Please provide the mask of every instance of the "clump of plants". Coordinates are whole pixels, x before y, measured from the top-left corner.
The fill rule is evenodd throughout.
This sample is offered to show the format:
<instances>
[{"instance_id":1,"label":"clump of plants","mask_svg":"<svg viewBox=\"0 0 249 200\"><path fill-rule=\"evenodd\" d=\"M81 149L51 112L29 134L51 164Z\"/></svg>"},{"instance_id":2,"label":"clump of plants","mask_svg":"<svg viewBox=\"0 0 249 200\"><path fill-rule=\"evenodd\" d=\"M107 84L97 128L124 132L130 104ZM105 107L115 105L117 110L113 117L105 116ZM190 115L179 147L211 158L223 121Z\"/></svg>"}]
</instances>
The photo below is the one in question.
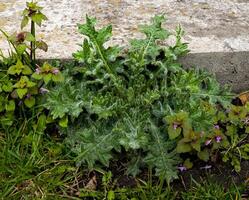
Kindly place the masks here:
<instances>
[{"instance_id":1,"label":"clump of plants","mask_svg":"<svg viewBox=\"0 0 249 200\"><path fill-rule=\"evenodd\" d=\"M1 179L0 188L0 198L6 198L11 193L10 198L15 197L23 198L24 193L28 193L30 199L35 197L31 195L32 191L28 189L20 196L19 192L28 185L33 189L38 190L33 180L31 180L31 174L39 173L43 171L43 167L52 168L50 164L56 155L60 154L62 147L45 137L44 131L48 128L49 116L42 105L46 99L46 94L49 90L49 87L53 87L57 83L63 81L63 77L58 67L54 67L48 63L37 63L35 54L37 49L47 51L47 45L44 41L40 40L36 37L35 30L36 25L41 26L42 22L48 18L42 13L42 8L36 2L27 2L26 7L22 14L23 18L21 25L21 30L12 34L7 33L3 30L0 30L5 37L10 46L8 57L0 50L0 143L0 175ZM28 25L30 25L30 30L28 30Z\"/></svg>"},{"instance_id":2,"label":"clump of plants","mask_svg":"<svg viewBox=\"0 0 249 200\"><path fill-rule=\"evenodd\" d=\"M193 164L190 159L196 156L207 162L218 151L229 149L230 141L227 135L219 129L220 120L217 116L226 115L225 111L230 108L230 103L233 96L227 88L221 88L217 81L208 73L195 69L185 70L177 60L188 53L187 43L182 42L183 30L179 25L174 32L170 32L161 25L165 22L165 17L161 15L153 17L151 24L140 26L140 30L144 34L144 38L131 40L129 47L124 48L117 46L106 46L106 42L110 39L112 32L111 25L96 30L96 19L86 16L86 24L78 24L79 32L87 37L82 44L82 49L72 55L78 63L75 67L67 70L66 80L49 93L46 105L54 120L60 119L63 128L60 132L66 136L66 142L78 166L86 163L90 169L100 166L108 166L110 162L122 154L127 156L127 173L137 175L141 168L148 167L155 170L156 175L169 182L176 177L180 162L184 168L191 168ZM161 45L168 37L172 37L176 40L174 45ZM227 153L224 158L226 161Z\"/></svg>"},{"instance_id":3,"label":"clump of plants","mask_svg":"<svg viewBox=\"0 0 249 200\"><path fill-rule=\"evenodd\" d=\"M249 103L242 106L235 106L230 103L234 96L228 88L222 88L212 75L204 71L195 69L183 69L178 59L189 52L187 44L182 41L183 31L179 25L174 32L164 28L165 17L161 15L155 16L148 25L139 26L144 38L131 40L129 46L125 47L106 45L112 35L112 25L97 29L95 18L87 16L85 24L78 24L79 32L85 37L80 50L73 54L74 63L64 67L62 73L58 64L54 65L47 62L42 63L36 61L36 49L47 51L48 45L36 37L36 25L41 26L46 17L37 3L32 1L27 3L22 15L21 31L11 35L0 29L10 45L9 57L1 52L0 73L0 172L1 181L0 192L3 197L32 198L45 198L44 192L51 196L59 190L60 196L67 198L70 192L81 197L95 195L106 198L113 199L115 195L110 164L120 163L126 174L137 175L148 171L151 177L150 183L141 182L145 185L137 195L141 193L149 198L155 194L163 198L170 198L171 190L161 193L165 179L168 184L178 177L178 170L183 171L193 167L196 159L204 161L217 162L221 159L225 162L231 162L236 171L240 171L241 159L249 160L248 134L249 130ZM81 169L86 167L91 171L103 172L102 182L104 193L87 191L91 182L96 190L96 177L92 178L81 192L80 185L84 180L77 181L82 177ZM153 174L159 177L159 186L154 188L151 183ZM117 191L116 195L124 196L128 189ZM176 42L170 46L165 42L170 38ZM26 29L30 23L30 31ZM71 165L76 162L76 167Z\"/></svg>"},{"instance_id":4,"label":"clump of plants","mask_svg":"<svg viewBox=\"0 0 249 200\"><path fill-rule=\"evenodd\" d=\"M24 11L23 12L23 19L21 25L21 31L17 33L8 34L2 30L1 31L10 45L9 57L4 56L2 52L0 56L2 59L1 63L0 80L0 111L1 115L0 120L0 129L6 130L14 124L18 124L20 127L23 121L30 121L29 119L35 119L46 120L46 116L42 113L44 109L41 106L44 98L44 94L47 93L50 82L59 82L63 80L62 75L58 68L54 67L47 63L45 63L41 66L37 65L35 54L36 50L39 49L47 51L47 45L44 41L36 39L35 30L35 26L37 25L41 26L41 23L45 20L47 20L46 16L42 13L42 7L40 7L34 2L28 2ZM30 21L30 31L22 30L27 26ZM34 130L36 130L37 126L34 121ZM41 128L45 130L45 127Z\"/></svg>"},{"instance_id":5,"label":"clump of plants","mask_svg":"<svg viewBox=\"0 0 249 200\"><path fill-rule=\"evenodd\" d=\"M216 127L216 131L219 135L223 135L220 139L226 141L226 145L225 148L219 148L219 146L213 145L212 149L220 149L222 156L222 160L225 162L230 162L233 167L234 165L235 171L240 172L241 168L240 164L242 160L249 160L249 136L248 138L249 132L249 122L248 124L249 116L249 102L244 105L238 106L231 105L225 113L218 113L217 118Z\"/></svg>"}]
</instances>

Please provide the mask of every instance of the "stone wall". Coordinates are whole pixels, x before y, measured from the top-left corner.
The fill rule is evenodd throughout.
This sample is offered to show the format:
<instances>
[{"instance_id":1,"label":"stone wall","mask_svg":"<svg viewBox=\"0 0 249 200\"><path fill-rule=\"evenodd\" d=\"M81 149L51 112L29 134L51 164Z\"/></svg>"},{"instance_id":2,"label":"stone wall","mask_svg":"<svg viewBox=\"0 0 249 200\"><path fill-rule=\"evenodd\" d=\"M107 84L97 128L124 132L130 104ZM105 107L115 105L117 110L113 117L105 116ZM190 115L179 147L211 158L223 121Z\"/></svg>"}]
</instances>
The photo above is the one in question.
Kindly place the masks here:
<instances>
[{"instance_id":1,"label":"stone wall","mask_svg":"<svg viewBox=\"0 0 249 200\"><path fill-rule=\"evenodd\" d=\"M117 43L126 44L128 38L139 36L137 28L137 24L147 23L152 16L159 13L163 13L169 18L165 25L171 29L180 23L184 28L186 32L185 39L188 43L192 52L220 52L249 51L249 0L40 0L40 5L45 7L44 12L49 19L38 31L38 36L46 41L49 45L49 52L45 54L41 53L39 55L43 58L70 58L72 53L77 49L77 43L81 43L82 38L77 32L76 24L84 21L84 16L87 14L97 17L101 26L109 23L113 24L113 32L114 36L112 42ZM5 30L11 33L19 27L21 10L25 7L25 0L0 0L0 27ZM7 45L3 41L2 35L0 38L0 48L7 50Z\"/></svg>"}]
</instances>

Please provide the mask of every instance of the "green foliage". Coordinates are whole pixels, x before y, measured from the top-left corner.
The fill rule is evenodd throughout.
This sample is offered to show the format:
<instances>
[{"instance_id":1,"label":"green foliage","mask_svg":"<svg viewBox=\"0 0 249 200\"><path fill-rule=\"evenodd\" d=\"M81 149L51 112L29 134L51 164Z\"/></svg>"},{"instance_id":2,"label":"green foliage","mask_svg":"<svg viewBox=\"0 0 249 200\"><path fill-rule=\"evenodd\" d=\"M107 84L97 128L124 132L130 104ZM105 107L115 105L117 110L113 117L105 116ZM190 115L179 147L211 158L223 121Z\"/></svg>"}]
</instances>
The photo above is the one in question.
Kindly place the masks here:
<instances>
[{"instance_id":1,"label":"green foliage","mask_svg":"<svg viewBox=\"0 0 249 200\"><path fill-rule=\"evenodd\" d=\"M102 162L101 163L106 166L109 166L109 161L112 156L111 154L111 150L114 149L118 149L119 145L117 135L112 134L111 129L103 129L102 124L100 123L95 125L93 121L89 127L82 127L82 128L78 130L74 130L72 126L72 130L68 130L70 131L68 140L69 140L69 144L73 147L72 150L76 155L75 161L77 162L77 165L81 165L83 163L87 163L90 169L94 169L94 168L96 161Z\"/></svg>"},{"instance_id":2,"label":"green foliage","mask_svg":"<svg viewBox=\"0 0 249 200\"><path fill-rule=\"evenodd\" d=\"M41 26L42 22L45 20L47 20L47 18L41 11L43 8L37 5L37 2L35 2L31 1L33 2L28 2L26 3L26 7L23 12L22 14L23 18L21 24L21 29L22 29L28 24L30 20L36 23L37 25Z\"/></svg>"},{"instance_id":3,"label":"green foliage","mask_svg":"<svg viewBox=\"0 0 249 200\"><path fill-rule=\"evenodd\" d=\"M162 41L166 39L170 36L170 34L167 30L162 28L162 24L165 20L165 18L162 14L161 16L156 16L152 19L152 23L153 24L140 26L140 31L146 35L146 39L135 39L131 40L131 45L132 47L130 51L130 55L132 59L133 63L134 61L138 67L141 67L147 64L148 64L152 61L156 61L156 57L159 56L161 47L156 43L157 39ZM181 47L185 47L182 43L181 45L180 43Z\"/></svg>"},{"instance_id":4,"label":"green foliage","mask_svg":"<svg viewBox=\"0 0 249 200\"><path fill-rule=\"evenodd\" d=\"M107 49L104 48L104 44L108 41L112 34L112 29L111 25L103 28L97 31L95 28L96 20L95 18L90 18L86 15L86 24L78 25L79 31L80 33L89 37L90 41L85 40L83 44L83 51L79 51L73 56L79 60L84 59L84 63L88 68L86 73L90 75L92 73L96 74L100 82L105 75L115 82L115 75L116 73L114 68L115 66L114 62L118 54L120 49L117 47L110 47Z\"/></svg>"},{"instance_id":5,"label":"green foliage","mask_svg":"<svg viewBox=\"0 0 249 200\"><path fill-rule=\"evenodd\" d=\"M46 62L40 65L36 62L35 55L37 49L47 51L48 47L45 42L37 39L35 29L36 25L41 26L43 21L47 19L37 2L28 2L22 14L21 30L30 23L30 31L24 31L10 35L0 29L10 45L9 57L5 57L0 50L0 199L80 199L84 198L107 199L174 199L178 197L169 187L170 182L177 177L179 165L188 169L194 166L192 159L197 157L204 161L215 161L215 155L220 151L224 162L230 161L236 171L240 171L240 161L249 159L248 135L249 131L249 104L242 106L232 106L230 102L232 95L227 88L222 88L212 76L204 71L192 69L187 70L183 69L178 59L188 53L187 43L182 42L183 30L179 25L172 33L163 27L165 17L161 15L153 17L150 25L139 26L145 38L131 40L129 48L111 47L106 44L112 36L112 25L96 29L96 19L86 16L86 24L78 24L79 32L86 36L80 50L73 54L76 62L61 73L58 64L54 65ZM104 172L103 168L110 170L109 165L115 163L117 159L125 169L126 173L135 176L148 169L149 181L133 179L138 184L136 188L120 188L116 185L117 181L110 171ZM203 186L199 186L188 193L182 195L183 199L223 198L238 197L239 193L226 193L218 184ZM99 184L97 178L94 187L98 187L99 191L91 190L85 182L84 168L103 175ZM170 37L175 38L175 44L171 46L162 44ZM159 178L157 183L152 179L154 172Z\"/></svg>"},{"instance_id":6,"label":"green foliage","mask_svg":"<svg viewBox=\"0 0 249 200\"><path fill-rule=\"evenodd\" d=\"M170 116L166 117L166 121L169 123L168 130L169 135L171 140L177 138L177 145L176 149L178 153L187 153L196 154L198 158L206 162L210 160L215 161L217 160L212 159L217 152L217 151L221 153L223 157L223 162L231 161L231 163L234 167L237 172L240 172L240 167L241 159L246 159L247 161L249 157L248 150L248 131L247 133L248 125L248 115L249 117L248 103L244 106L237 106L231 105L226 107L217 107L216 112L212 109L208 108L208 111L211 117L212 115L210 122L212 123L210 129L199 131L195 127L193 122L191 123L190 119L186 113L180 112Z\"/></svg>"},{"instance_id":7,"label":"green foliage","mask_svg":"<svg viewBox=\"0 0 249 200\"><path fill-rule=\"evenodd\" d=\"M68 160L64 153L65 147L60 143L49 137L44 137L43 132L46 126L45 119L45 115L41 115L34 126L36 120L24 123L19 130L15 128L9 130L2 133L0 130L0 199L55 199L52 197L56 196L56 200L65 194L66 197L67 188L72 185L75 179L79 174L73 162ZM30 125L34 125L33 130L26 128Z\"/></svg>"},{"instance_id":8,"label":"green foliage","mask_svg":"<svg viewBox=\"0 0 249 200\"><path fill-rule=\"evenodd\" d=\"M177 177L177 173L175 170L175 168L179 162L178 156L176 152L171 150L175 149L174 148L174 144L169 142L170 141L165 140L157 128L153 125L151 125L152 138L148 148L149 152L145 158L145 163L148 163L149 166L155 166L156 168L156 175L160 177L162 179L166 179L167 183L169 184L172 178L176 179Z\"/></svg>"},{"instance_id":9,"label":"green foliage","mask_svg":"<svg viewBox=\"0 0 249 200\"><path fill-rule=\"evenodd\" d=\"M78 117L79 115L83 110L83 99L82 101L80 97L82 97L82 92L84 92L83 87L82 89L80 84L76 89L75 85L71 85L71 79L66 79L66 80L58 86L55 87L52 92L49 93L49 97L45 106L46 107L51 111L51 116L52 114L53 119L59 118L63 118L63 117L68 115L69 114L73 117Z\"/></svg>"},{"instance_id":10,"label":"green foliage","mask_svg":"<svg viewBox=\"0 0 249 200\"><path fill-rule=\"evenodd\" d=\"M200 183L199 183L194 180L191 181L195 184L193 184L189 190L190 191L183 192L181 195L181 199L186 200L190 200L194 199L199 200L205 199L210 200L218 200L237 199L243 199L242 197L242 193L245 189L244 185L243 187L238 187L235 185L229 185L229 188L224 188L224 186L214 181L207 179L208 180L204 180Z\"/></svg>"},{"instance_id":11,"label":"green foliage","mask_svg":"<svg viewBox=\"0 0 249 200\"><path fill-rule=\"evenodd\" d=\"M177 171L183 153L185 160L182 165L188 169L193 167L191 159L186 157L186 152L205 161L212 159L212 155L218 151L222 153L223 161L230 161L238 172L241 159L249 159L249 147L246 141L249 132L248 119L249 106L238 107L229 105L231 95L227 89L222 89L214 78L205 72L196 70L184 70L178 62L178 58L188 53L187 44L181 41L184 32L179 25L173 33L163 28L164 16L154 16L151 24L140 26L141 32L146 36L142 39L132 39L128 48L106 46L112 35L111 25L96 30L96 18L86 17L86 24L78 24L79 32L87 37L82 44L82 49L73 54L77 64L61 73L58 64L54 66L46 62L40 65L36 63L35 54L37 49L47 51L48 47L46 43L36 38L35 25L40 26L46 18L37 2L28 2L22 15L21 30L30 23L30 31L24 31L10 35L1 30L11 47L9 56L5 57L1 52L0 73L0 199L61 199L90 197L100 199L176 199L168 184L177 177ZM116 181L110 172L102 172L102 180L99 191L92 191L81 186L82 166L92 170L107 166L121 155L125 158L127 173L136 176L143 169L148 168L150 178L148 182L141 180L137 181L138 187L134 189L116 187ZM170 36L175 37L174 46L160 45ZM153 171L159 178L159 183L155 185L152 181ZM76 162L77 166L73 167L69 158ZM219 196L223 192L218 190ZM211 195L215 196L212 189Z\"/></svg>"},{"instance_id":12,"label":"green foliage","mask_svg":"<svg viewBox=\"0 0 249 200\"><path fill-rule=\"evenodd\" d=\"M220 128L220 130L223 134L223 139L228 143L226 147L226 148L221 149L221 150L223 157L223 161L226 162L230 161L230 162L238 173L241 170L240 165L242 159L249 160L248 137L249 139L248 130L249 103L245 104L247 105L241 106L233 106L228 110L227 111L225 117L220 115L217 120L223 124L223 127Z\"/></svg>"},{"instance_id":13,"label":"green foliage","mask_svg":"<svg viewBox=\"0 0 249 200\"><path fill-rule=\"evenodd\" d=\"M48 50L48 46L44 41L40 40L36 40L36 32L35 25L41 26L43 21L48 19L47 18L42 12L41 12L43 8L37 5L39 3L32 0L31 2L26 2L26 8L24 9L22 14L23 18L21 24L21 29L28 25L29 21L31 22L31 31L32 32L28 33L27 41L30 41L30 54L29 56L32 63L34 65L36 58L35 53L36 49L40 49L46 52Z\"/></svg>"},{"instance_id":14,"label":"green foliage","mask_svg":"<svg viewBox=\"0 0 249 200\"><path fill-rule=\"evenodd\" d=\"M16 64L10 67L9 68L7 72L7 73L11 75L16 75L14 74L20 75L22 73L24 75L28 75L32 74L32 71L29 66L25 65L23 65L23 64L19 59Z\"/></svg>"},{"instance_id":15,"label":"green foliage","mask_svg":"<svg viewBox=\"0 0 249 200\"><path fill-rule=\"evenodd\" d=\"M13 48L10 53L13 54L14 59L17 59L17 64L12 66L8 72L8 73L12 74L15 73L20 74L21 70L27 71L25 72L29 74L31 73L30 69L27 68L32 64L32 68L36 67L35 66L35 55L36 49L40 49L44 51L47 51L48 47L46 43L42 40L38 40L36 37L35 25L41 26L42 22L48 18L41 12L43 8L37 5L39 3L32 1L26 3L26 7L23 12L22 15L23 18L21 24L21 29L23 30L23 28L27 26L30 21L30 27L31 25L30 31L20 31L22 32L16 33L16 32L10 35L0 29L0 30L6 38L9 43ZM27 52L30 50L30 53Z\"/></svg>"},{"instance_id":16,"label":"green foliage","mask_svg":"<svg viewBox=\"0 0 249 200\"><path fill-rule=\"evenodd\" d=\"M44 132L48 127L49 116L46 114L45 109L41 106L45 99L45 94L48 90L43 87L51 87L53 82L63 81L62 76L59 70L45 63L42 67L38 67L35 61L30 55L35 53L35 49L32 49L31 45L37 42L34 33L26 32L10 35L1 30L10 45L10 52L8 58L1 53L0 68L1 66L0 77L0 171L0 198L5 199L37 199L44 198L44 193L54 192L57 190L64 190L62 185L67 182L63 176L73 168L69 165L58 162L58 166L54 165L55 158L63 149L61 145L52 142L46 138L45 140ZM42 9L33 3L27 3L27 7L24 11L33 12L32 9ZM23 29L27 22L27 18L34 14L28 13L21 25ZM42 78L35 78L40 69ZM65 167L64 171L56 172L61 167ZM42 76L49 76L51 79L45 78ZM30 54L27 49L31 49ZM33 66L37 66L36 71ZM55 176L48 175L53 173ZM27 42L31 42L30 46ZM49 67L49 70L45 70Z\"/></svg>"},{"instance_id":17,"label":"green foliage","mask_svg":"<svg viewBox=\"0 0 249 200\"><path fill-rule=\"evenodd\" d=\"M202 147L206 137L201 137L201 131L212 132L214 123L215 109L218 104L224 107L228 105L232 96L227 89L222 89L212 76L206 72L195 70L184 70L178 62L178 58L188 53L187 44L181 41L183 31L179 25L173 33L163 28L164 16L157 16L152 19L152 23L140 27L141 32L145 34L145 38L131 40L129 48L123 49L117 46L111 47L106 45L112 34L112 27L109 25L98 30L95 27L97 19L86 16L86 24L78 24L79 32L87 37L82 44L82 49L72 55L78 62L77 66L65 72L66 80L63 84L57 86L49 94L45 107L49 109L53 119L67 119L67 129L61 129L61 133L67 135L67 143L73 154L78 165L86 163L92 169L99 162L107 166L113 155L123 149L131 157L142 154L141 159L131 159L129 170L134 175L139 172L140 165L155 168L157 175L168 182L177 177L177 166L180 162L179 153L195 151L203 160L207 160L207 150ZM175 37L176 41L173 46L167 46L159 45L170 36Z\"/></svg>"},{"instance_id":18,"label":"green foliage","mask_svg":"<svg viewBox=\"0 0 249 200\"><path fill-rule=\"evenodd\" d=\"M191 129L191 125L190 125L188 113L184 112L180 112L175 115L168 116L166 117L166 121L171 125L169 126L168 127L168 131L169 137L171 140L176 138L180 135L182 131L184 131L183 134L186 135L189 131Z\"/></svg>"},{"instance_id":19,"label":"green foliage","mask_svg":"<svg viewBox=\"0 0 249 200\"><path fill-rule=\"evenodd\" d=\"M100 183L99 190L80 189L79 198L109 199L107 200L115 199L119 199L124 200L128 199L137 200L156 200L160 199L169 200L181 199L188 200L196 199L200 200L205 199L212 200L216 200L239 199L239 200L243 199L243 193L246 189L246 186L242 184L238 186L234 184L228 184L225 189L224 186L209 178L206 180L201 180L199 183L192 179L191 184L186 191L182 192L179 188L175 189L168 187L170 186L164 185L164 181L153 182L153 178L151 170L148 173L148 177L145 181L140 179L136 180L137 186L132 188L126 187L120 188L115 185L119 183L115 178L110 171L106 172L101 170L102 179L99 178L101 182Z\"/></svg>"},{"instance_id":20,"label":"green foliage","mask_svg":"<svg viewBox=\"0 0 249 200\"><path fill-rule=\"evenodd\" d=\"M1 67L0 76L0 111L1 115L0 120L0 130L7 130L15 121L18 128L25 120L29 120L29 118L33 118L38 119L43 109L39 104L44 101L44 91L48 91L44 87L49 87L49 82L59 82L63 81L63 77L59 69L51 66L47 63L44 63L40 68L29 55L35 53L35 49L29 54L27 50L32 49L32 45L36 40L35 33L25 32L21 32L17 34L9 35L1 30L12 48L9 57L5 57L2 53L0 63ZM23 11L24 20L22 24L22 29L27 22L27 19L36 19L44 15L40 12L42 8L36 5L38 3L31 2L27 4L27 8ZM33 69L36 64L37 68ZM43 20L39 20L39 24ZM30 46L27 42L31 42ZM45 19L45 16L41 18Z\"/></svg>"},{"instance_id":21,"label":"green foliage","mask_svg":"<svg viewBox=\"0 0 249 200\"><path fill-rule=\"evenodd\" d=\"M36 80L43 80L45 84L47 84L52 80L54 82L61 82L63 81L63 77L60 71L56 67L52 67L49 63L45 62L42 67L37 68L35 73L32 74L32 78L34 78Z\"/></svg>"}]
</instances>

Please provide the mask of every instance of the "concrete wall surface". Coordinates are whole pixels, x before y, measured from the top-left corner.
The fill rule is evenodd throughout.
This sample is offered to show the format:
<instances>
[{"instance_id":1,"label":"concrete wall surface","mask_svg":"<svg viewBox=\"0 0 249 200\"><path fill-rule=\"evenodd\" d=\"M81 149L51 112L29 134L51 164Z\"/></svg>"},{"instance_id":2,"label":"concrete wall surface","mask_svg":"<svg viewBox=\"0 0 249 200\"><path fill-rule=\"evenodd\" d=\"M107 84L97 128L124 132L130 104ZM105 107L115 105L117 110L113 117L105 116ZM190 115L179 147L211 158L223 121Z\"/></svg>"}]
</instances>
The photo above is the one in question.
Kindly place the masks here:
<instances>
[{"instance_id":1,"label":"concrete wall surface","mask_svg":"<svg viewBox=\"0 0 249 200\"><path fill-rule=\"evenodd\" d=\"M229 52L197 53L189 54L185 57L180 60L185 68L194 67L206 69L215 75L220 83L223 85L227 84L227 85L231 86L233 91L237 93L249 90L249 54L248 50L243 52Z\"/></svg>"},{"instance_id":2,"label":"concrete wall surface","mask_svg":"<svg viewBox=\"0 0 249 200\"><path fill-rule=\"evenodd\" d=\"M40 54L41 57L50 58L58 57L68 58L77 48L77 43L81 42L82 38L77 32L76 24L84 21L84 16L87 14L97 17L101 26L109 23L113 24L113 31L114 35L113 42L125 44L129 38L138 36L137 24L147 23L152 16L159 13L164 13L168 18L166 25L169 29L173 29L179 22L183 26L186 32L185 39L188 43L192 52L222 52L245 51L249 51L249 0L39 0L39 4L45 7L44 12L50 19L38 31L38 36L48 42L50 48L48 54ZM10 33L19 28L21 12L25 6L25 0L0 0L0 27ZM0 39L0 48L6 49L6 43L3 42L3 36Z\"/></svg>"}]
</instances>

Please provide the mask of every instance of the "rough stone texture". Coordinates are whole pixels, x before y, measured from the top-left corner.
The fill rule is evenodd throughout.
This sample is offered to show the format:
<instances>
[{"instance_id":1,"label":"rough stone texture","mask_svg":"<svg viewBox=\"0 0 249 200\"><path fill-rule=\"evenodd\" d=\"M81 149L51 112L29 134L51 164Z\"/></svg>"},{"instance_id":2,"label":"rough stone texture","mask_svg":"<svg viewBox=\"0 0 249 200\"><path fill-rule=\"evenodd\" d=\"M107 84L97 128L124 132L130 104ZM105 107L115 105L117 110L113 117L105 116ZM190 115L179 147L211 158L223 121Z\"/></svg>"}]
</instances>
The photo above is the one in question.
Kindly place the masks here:
<instances>
[{"instance_id":1,"label":"rough stone texture","mask_svg":"<svg viewBox=\"0 0 249 200\"><path fill-rule=\"evenodd\" d=\"M39 55L44 58L68 58L77 48L77 43L81 43L82 38L77 32L76 23L82 22L86 13L97 17L102 26L109 23L113 24L114 36L113 43L119 43L126 44L128 38L140 36L137 32L137 25L143 23L147 23L152 16L159 13L165 13L169 20L166 24L170 29L174 28L177 24L181 23L186 31L185 39L188 43L192 52L220 52L249 51L249 0L59 0L40 0L40 5L45 7L44 12L50 20L44 24L41 29L38 29L38 36L48 42L50 51L46 54L40 53ZM0 27L9 32L14 32L18 26L19 28L20 14L25 5L25 0L0 0ZM3 41L2 36L0 39L0 48L6 49L7 45Z\"/></svg>"},{"instance_id":2,"label":"rough stone texture","mask_svg":"<svg viewBox=\"0 0 249 200\"><path fill-rule=\"evenodd\" d=\"M190 67L204 68L208 70L214 74L222 85L226 84L232 86L232 90L235 92L240 92L249 90L249 51L245 52L226 52L204 53L199 53L189 54L185 57L181 59L181 63L183 63L183 66L187 68Z\"/></svg>"}]
</instances>

